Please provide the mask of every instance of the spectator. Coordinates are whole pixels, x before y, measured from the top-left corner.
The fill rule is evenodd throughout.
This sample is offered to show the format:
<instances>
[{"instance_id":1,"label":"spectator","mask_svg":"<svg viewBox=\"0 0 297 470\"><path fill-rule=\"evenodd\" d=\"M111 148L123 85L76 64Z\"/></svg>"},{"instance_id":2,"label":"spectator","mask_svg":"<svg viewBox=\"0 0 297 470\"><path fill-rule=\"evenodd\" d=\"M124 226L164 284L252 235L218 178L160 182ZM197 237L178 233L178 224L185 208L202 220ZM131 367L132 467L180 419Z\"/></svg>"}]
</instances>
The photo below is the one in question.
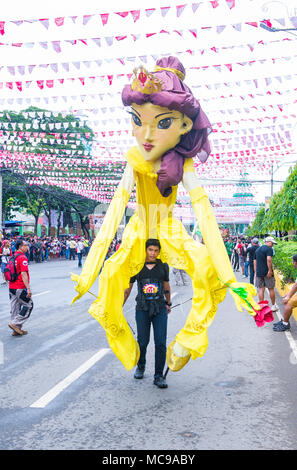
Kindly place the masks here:
<instances>
[{"instance_id":1,"label":"spectator","mask_svg":"<svg viewBox=\"0 0 297 470\"><path fill-rule=\"evenodd\" d=\"M66 259L70 259L70 241L67 237L66 244Z\"/></svg>"},{"instance_id":2,"label":"spectator","mask_svg":"<svg viewBox=\"0 0 297 470\"><path fill-rule=\"evenodd\" d=\"M249 244L248 242L244 242L244 256L245 260L244 269L244 277L248 278L249 272L249 255L247 251Z\"/></svg>"},{"instance_id":3,"label":"spectator","mask_svg":"<svg viewBox=\"0 0 297 470\"><path fill-rule=\"evenodd\" d=\"M1 260L1 270L3 278L2 284L6 284L6 280L4 276L4 270L9 260L9 258L11 254L10 244L8 240L4 240L2 245Z\"/></svg>"},{"instance_id":4,"label":"spectator","mask_svg":"<svg viewBox=\"0 0 297 470\"><path fill-rule=\"evenodd\" d=\"M34 241L33 248L34 255L34 259L36 263L40 263L42 259L42 254L43 246L41 241L36 237Z\"/></svg>"},{"instance_id":5,"label":"spectator","mask_svg":"<svg viewBox=\"0 0 297 470\"><path fill-rule=\"evenodd\" d=\"M30 287L30 282L28 265L28 261L25 255L28 249L27 243L23 239L19 239L16 241L15 262L17 278L14 282L9 281L9 295L11 306L11 322L8 326L13 330L12 336L18 336L27 334L27 331L22 329L23 324L29 317L32 311L33 307L32 295Z\"/></svg>"},{"instance_id":6,"label":"spectator","mask_svg":"<svg viewBox=\"0 0 297 470\"><path fill-rule=\"evenodd\" d=\"M265 244L257 249L255 253L254 265L254 269L256 274L256 286L259 290L259 302L264 300L265 287L268 289L273 311L279 310L275 303L275 293L274 289L275 285L275 281L272 264L272 258L274 253L272 248L274 244L277 244L273 237L265 237Z\"/></svg>"},{"instance_id":7,"label":"spectator","mask_svg":"<svg viewBox=\"0 0 297 470\"><path fill-rule=\"evenodd\" d=\"M239 241L236 248L239 258L239 265L241 269L242 275L244 275L245 254L245 248L244 241L240 239L239 240Z\"/></svg>"},{"instance_id":8,"label":"spectator","mask_svg":"<svg viewBox=\"0 0 297 470\"><path fill-rule=\"evenodd\" d=\"M233 251L233 265L234 271L239 271L239 261L238 244L240 243L240 239L238 239L234 246Z\"/></svg>"},{"instance_id":9,"label":"spectator","mask_svg":"<svg viewBox=\"0 0 297 470\"><path fill-rule=\"evenodd\" d=\"M76 250L77 244L75 240L73 239L75 238L71 238L70 243L69 241L70 255L69 259L71 260L71 259L75 260Z\"/></svg>"},{"instance_id":10,"label":"spectator","mask_svg":"<svg viewBox=\"0 0 297 470\"><path fill-rule=\"evenodd\" d=\"M84 252L86 256L88 255L90 247L90 243L88 239L85 239L84 242Z\"/></svg>"},{"instance_id":11,"label":"spectator","mask_svg":"<svg viewBox=\"0 0 297 470\"><path fill-rule=\"evenodd\" d=\"M78 258L78 267L82 267L82 257L84 249L84 244L82 240L80 238L77 243L77 249L76 247Z\"/></svg>"},{"instance_id":12,"label":"spectator","mask_svg":"<svg viewBox=\"0 0 297 470\"><path fill-rule=\"evenodd\" d=\"M230 260L231 260L233 249L233 242L231 237L225 242L225 246Z\"/></svg>"},{"instance_id":13,"label":"spectator","mask_svg":"<svg viewBox=\"0 0 297 470\"><path fill-rule=\"evenodd\" d=\"M259 247L259 241L256 237L251 240L251 244L248 246L247 251L249 266L250 280L249 278L250 284L254 284L254 279L255 275L254 266L255 253L256 251Z\"/></svg>"},{"instance_id":14,"label":"spectator","mask_svg":"<svg viewBox=\"0 0 297 470\"><path fill-rule=\"evenodd\" d=\"M281 332L285 331L290 330L290 323L289 321L293 311L293 308L297 307L297 294L296 296L297 288L297 277L295 282L290 291L287 295L283 297L284 309L283 318L278 322L274 324L273 329L274 331ZM294 268L297 269L297 254L295 254L292 259Z\"/></svg>"}]
</instances>

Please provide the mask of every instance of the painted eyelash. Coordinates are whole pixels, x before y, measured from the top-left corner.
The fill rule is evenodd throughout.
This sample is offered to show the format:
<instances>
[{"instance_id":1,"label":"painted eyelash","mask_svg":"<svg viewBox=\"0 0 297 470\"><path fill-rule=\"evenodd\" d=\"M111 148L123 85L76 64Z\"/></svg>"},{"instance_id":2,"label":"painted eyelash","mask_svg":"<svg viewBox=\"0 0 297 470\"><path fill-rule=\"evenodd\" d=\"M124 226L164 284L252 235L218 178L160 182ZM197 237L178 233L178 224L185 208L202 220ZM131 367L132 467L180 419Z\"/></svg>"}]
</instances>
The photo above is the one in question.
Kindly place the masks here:
<instances>
[{"instance_id":1,"label":"painted eyelash","mask_svg":"<svg viewBox=\"0 0 297 470\"><path fill-rule=\"evenodd\" d=\"M131 115L137 119L141 122L141 119L138 117L140 116L138 116L134 113L130 111L127 111L127 113Z\"/></svg>"}]
</instances>

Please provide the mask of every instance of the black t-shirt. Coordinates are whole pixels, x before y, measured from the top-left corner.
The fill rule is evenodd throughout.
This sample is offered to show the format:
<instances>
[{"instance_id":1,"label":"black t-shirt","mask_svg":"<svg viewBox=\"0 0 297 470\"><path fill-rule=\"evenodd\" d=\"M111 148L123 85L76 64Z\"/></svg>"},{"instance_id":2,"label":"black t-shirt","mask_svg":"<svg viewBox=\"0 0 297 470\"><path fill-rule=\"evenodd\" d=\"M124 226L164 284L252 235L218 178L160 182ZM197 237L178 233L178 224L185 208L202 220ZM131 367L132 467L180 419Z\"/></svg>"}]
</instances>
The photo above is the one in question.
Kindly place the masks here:
<instances>
[{"instance_id":1,"label":"black t-shirt","mask_svg":"<svg viewBox=\"0 0 297 470\"><path fill-rule=\"evenodd\" d=\"M260 248L259 245L253 245L247 248L247 254L249 254L249 264L253 265L253 262L255 258L255 253L258 248Z\"/></svg>"},{"instance_id":2,"label":"black t-shirt","mask_svg":"<svg viewBox=\"0 0 297 470\"><path fill-rule=\"evenodd\" d=\"M155 265L152 269L147 268L146 264L145 263L141 271L130 279L130 283L134 283L136 279L138 282L140 279L144 279L157 280L162 281L169 282L169 267L167 263L162 263L162 261L158 259L155 261L157 261Z\"/></svg>"},{"instance_id":3,"label":"black t-shirt","mask_svg":"<svg viewBox=\"0 0 297 470\"><path fill-rule=\"evenodd\" d=\"M255 253L256 263L256 276L259 277L264 277L267 275L268 271L267 258L268 256L272 257L273 255L273 249L267 245L263 245L257 249Z\"/></svg>"},{"instance_id":4,"label":"black t-shirt","mask_svg":"<svg viewBox=\"0 0 297 470\"><path fill-rule=\"evenodd\" d=\"M143 301L146 300L147 301L151 299L158 302L160 304L165 305L165 301L163 291L163 282L169 282L169 267L167 263L163 263L158 258L155 265L152 269L148 269L145 264L140 272L136 275L130 278L130 283L134 283L137 279L138 287L138 294L136 298L137 304L136 308L143 309Z\"/></svg>"}]
</instances>

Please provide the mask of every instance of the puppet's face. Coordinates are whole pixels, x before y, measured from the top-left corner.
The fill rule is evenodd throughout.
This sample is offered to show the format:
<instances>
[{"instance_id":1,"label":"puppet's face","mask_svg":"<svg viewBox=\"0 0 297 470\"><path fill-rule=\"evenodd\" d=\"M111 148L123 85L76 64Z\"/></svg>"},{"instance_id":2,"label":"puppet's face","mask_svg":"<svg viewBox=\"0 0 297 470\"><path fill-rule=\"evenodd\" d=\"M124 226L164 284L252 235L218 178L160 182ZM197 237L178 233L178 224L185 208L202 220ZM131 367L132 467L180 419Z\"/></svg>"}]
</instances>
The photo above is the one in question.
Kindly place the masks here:
<instances>
[{"instance_id":1,"label":"puppet's face","mask_svg":"<svg viewBox=\"0 0 297 470\"><path fill-rule=\"evenodd\" d=\"M142 105L132 104L131 108L133 132L139 146L141 152L145 159L153 162L159 159L169 150L175 147L179 142L182 135L190 131L193 125L192 120L178 111L155 105L148 102Z\"/></svg>"}]
</instances>

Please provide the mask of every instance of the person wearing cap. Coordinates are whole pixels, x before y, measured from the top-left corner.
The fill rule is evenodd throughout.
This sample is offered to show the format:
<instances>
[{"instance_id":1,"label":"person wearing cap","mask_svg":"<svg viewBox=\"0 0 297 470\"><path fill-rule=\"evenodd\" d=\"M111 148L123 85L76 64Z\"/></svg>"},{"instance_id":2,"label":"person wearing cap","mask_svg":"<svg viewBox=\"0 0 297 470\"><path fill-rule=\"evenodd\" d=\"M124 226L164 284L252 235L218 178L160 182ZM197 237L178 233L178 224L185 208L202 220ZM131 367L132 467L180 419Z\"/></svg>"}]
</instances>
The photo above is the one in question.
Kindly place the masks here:
<instances>
[{"instance_id":1,"label":"person wearing cap","mask_svg":"<svg viewBox=\"0 0 297 470\"><path fill-rule=\"evenodd\" d=\"M28 245L25 240L21 239L16 240L15 263L17 277L15 281L9 281L9 296L11 308L11 321L8 326L13 330L12 336L20 336L25 335L29 332L22 329L24 323L29 318L33 308L32 294L30 286L30 279L28 265L28 260L25 253L28 251Z\"/></svg>"},{"instance_id":2,"label":"person wearing cap","mask_svg":"<svg viewBox=\"0 0 297 470\"><path fill-rule=\"evenodd\" d=\"M255 254L256 250L260 247L258 238L254 237L251 241L251 244L248 246L247 251L248 258L249 264L250 284L254 284L254 276L255 278L254 264Z\"/></svg>"},{"instance_id":3,"label":"person wearing cap","mask_svg":"<svg viewBox=\"0 0 297 470\"><path fill-rule=\"evenodd\" d=\"M259 301L263 301L264 299L265 288L267 288L269 292L270 297L272 306L271 307L272 311L279 310L275 303L275 293L274 289L275 285L275 281L272 264L272 258L274 254L273 245L277 243L273 237L270 236L265 238L265 244L258 248L255 253L254 265L254 269L256 274L256 280L255 284L259 291Z\"/></svg>"},{"instance_id":4,"label":"person wearing cap","mask_svg":"<svg viewBox=\"0 0 297 470\"><path fill-rule=\"evenodd\" d=\"M295 282L290 291L287 295L283 297L284 308L283 317L278 323L274 323L273 330L279 332L290 330L290 323L289 321L293 311L293 308L297 307L297 277ZM297 269L297 253L292 258L294 268Z\"/></svg>"}]
</instances>

